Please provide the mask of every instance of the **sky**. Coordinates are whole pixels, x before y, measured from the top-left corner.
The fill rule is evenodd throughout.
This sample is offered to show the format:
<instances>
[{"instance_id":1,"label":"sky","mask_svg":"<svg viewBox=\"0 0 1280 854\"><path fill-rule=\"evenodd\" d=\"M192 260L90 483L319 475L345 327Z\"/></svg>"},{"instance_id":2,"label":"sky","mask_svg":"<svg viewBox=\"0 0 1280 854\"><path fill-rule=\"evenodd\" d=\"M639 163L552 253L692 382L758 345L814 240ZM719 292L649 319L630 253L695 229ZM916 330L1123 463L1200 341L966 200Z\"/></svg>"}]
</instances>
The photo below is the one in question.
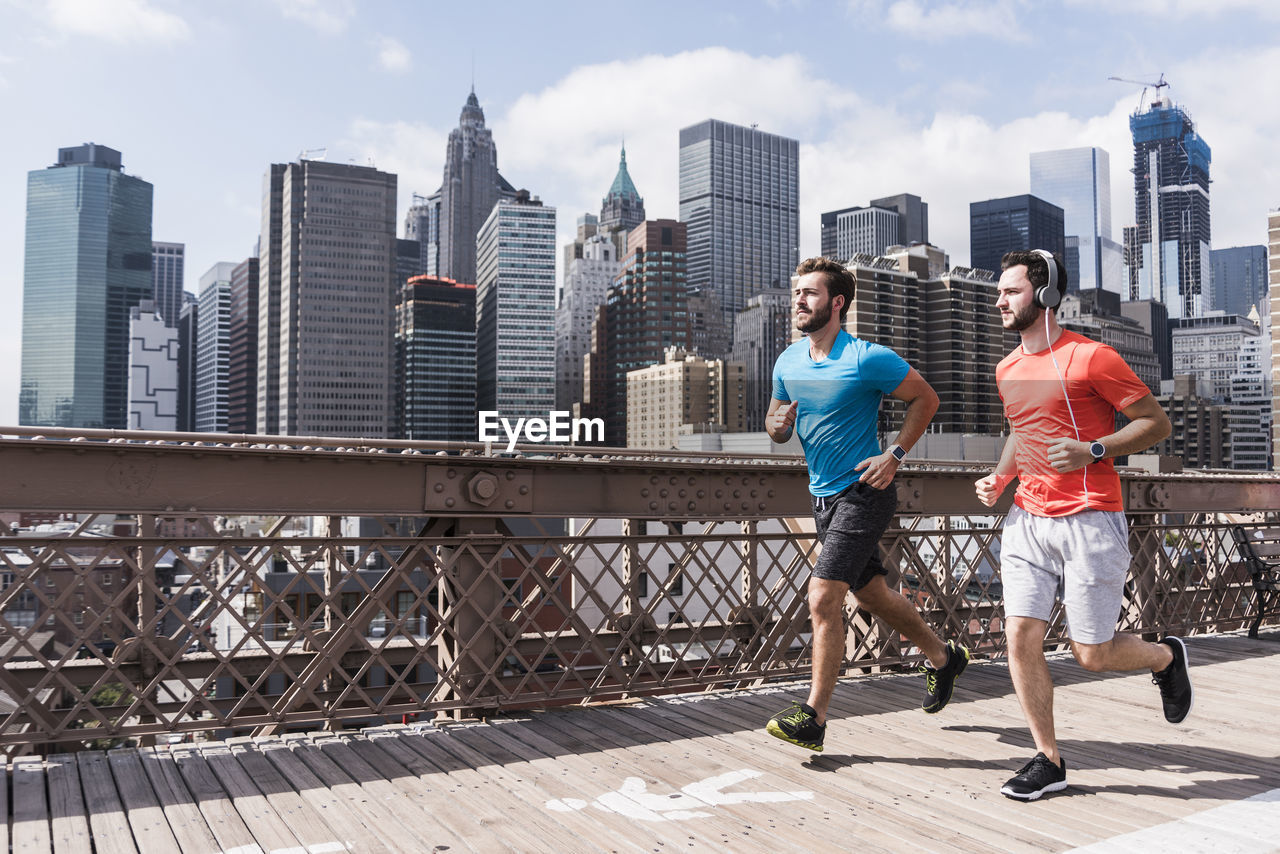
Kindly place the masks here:
<instances>
[{"instance_id":1,"label":"sky","mask_svg":"<svg viewBox=\"0 0 1280 854\"><path fill-rule=\"evenodd\" d=\"M948 252L953 264L968 265L968 203L1028 192L1030 152L1095 145L1110 152L1113 238L1133 219L1132 145L1127 120L1143 96L1142 82L1164 78L1211 148L1213 247L1265 244L1267 211L1280 207L1280 115L1269 89L1280 61L1280 3L1270 0L717 0L608 4L401 0L0 0L0 375L0 426L17 423L27 173L53 164L58 148L94 142L122 151L125 171L154 184L153 239L186 244L186 290L196 292L201 275L219 261L240 261L252 253L260 226L262 176L269 166L321 148L330 162L369 164L398 175L400 230L413 193L430 194L440 185L446 140L473 85L492 130L503 176L557 208L559 243L569 242L581 213L596 213L617 169L621 143L649 218L678 218L678 130L711 117L799 139L801 258L818 252L820 213L907 191L929 203L931 241Z\"/></svg>"}]
</instances>

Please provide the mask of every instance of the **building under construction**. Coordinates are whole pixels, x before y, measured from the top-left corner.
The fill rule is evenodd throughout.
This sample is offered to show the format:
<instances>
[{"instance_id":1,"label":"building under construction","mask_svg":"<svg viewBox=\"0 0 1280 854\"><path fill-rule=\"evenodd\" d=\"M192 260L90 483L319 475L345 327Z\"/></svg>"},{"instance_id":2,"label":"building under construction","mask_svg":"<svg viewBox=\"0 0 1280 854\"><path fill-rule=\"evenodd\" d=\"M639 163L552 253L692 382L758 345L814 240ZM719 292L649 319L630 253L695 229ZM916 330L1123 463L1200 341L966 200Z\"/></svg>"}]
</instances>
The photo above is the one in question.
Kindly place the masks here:
<instances>
[{"instance_id":1,"label":"building under construction","mask_svg":"<svg viewBox=\"0 0 1280 854\"><path fill-rule=\"evenodd\" d=\"M1211 154L1208 144L1197 133L1190 115L1166 96L1159 96L1130 116L1130 125L1134 143L1134 164L1136 229L1129 238L1129 299L1154 299L1166 304L1170 319L1200 316L1207 307L1210 240L1209 174Z\"/></svg>"}]
</instances>

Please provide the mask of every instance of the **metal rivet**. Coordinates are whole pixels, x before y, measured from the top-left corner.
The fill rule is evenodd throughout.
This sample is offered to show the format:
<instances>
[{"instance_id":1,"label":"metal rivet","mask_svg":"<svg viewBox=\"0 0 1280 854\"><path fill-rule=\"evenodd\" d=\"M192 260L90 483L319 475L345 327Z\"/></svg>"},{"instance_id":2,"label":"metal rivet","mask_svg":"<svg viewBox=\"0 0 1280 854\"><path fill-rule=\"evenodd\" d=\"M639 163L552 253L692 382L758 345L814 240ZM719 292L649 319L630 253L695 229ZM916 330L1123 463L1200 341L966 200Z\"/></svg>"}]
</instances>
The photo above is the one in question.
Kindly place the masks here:
<instances>
[{"instance_id":1,"label":"metal rivet","mask_svg":"<svg viewBox=\"0 0 1280 854\"><path fill-rule=\"evenodd\" d=\"M438 492L443 492L445 488L443 484L437 483L434 488L435 492L440 493Z\"/></svg>"},{"instance_id":2,"label":"metal rivet","mask_svg":"<svg viewBox=\"0 0 1280 854\"><path fill-rule=\"evenodd\" d=\"M452 498L446 498L445 503L446 507L453 507L456 501Z\"/></svg>"},{"instance_id":3,"label":"metal rivet","mask_svg":"<svg viewBox=\"0 0 1280 854\"><path fill-rule=\"evenodd\" d=\"M648 497L650 494L650 490L646 488L643 488L640 493L642 497Z\"/></svg>"}]
</instances>

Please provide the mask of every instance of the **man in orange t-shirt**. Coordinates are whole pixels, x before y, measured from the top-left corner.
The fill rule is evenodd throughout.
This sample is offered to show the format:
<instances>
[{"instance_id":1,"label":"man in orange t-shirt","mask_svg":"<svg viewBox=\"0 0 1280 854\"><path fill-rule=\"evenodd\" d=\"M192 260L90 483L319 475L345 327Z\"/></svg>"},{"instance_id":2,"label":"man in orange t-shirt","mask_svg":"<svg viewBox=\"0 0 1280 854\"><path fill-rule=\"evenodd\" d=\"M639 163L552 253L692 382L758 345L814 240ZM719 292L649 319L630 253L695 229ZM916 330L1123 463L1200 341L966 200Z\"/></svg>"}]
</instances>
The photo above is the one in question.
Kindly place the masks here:
<instances>
[{"instance_id":1,"label":"man in orange t-shirt","mask_svg":"<svg viewBox=\"0 0 1280 854\"><path fill-rule=\"evenodd\" d=\"M1020 481L1002 533L1001 574L1011 678L1039 753L1000 789L1008 797L1030 801L1066 787L1066 764L1058 752L1053 717L1053 686L1042 645L1055 601L1062 600L1073 657L1086 669L1094 672L1150 669L1160 690L1166 720L1178 724L1189 714L1193 699L1184 641L1171 635L1156 644L1116 631L1131 556L1120 483L1111 458L1142 451L1170 435L1170 422L1157 401L1114 349L1057 326L1055 310L1066 287L1066 271L1060 260L1041 250L1009 252L1003 257L997 304L1004 328L1019 331L1022 344L997 365L996 378L1011 432L995 471L975 483L979 500L992 507L1015 476ZM1115 430L1116 412L1130 419L1124 428Z\"/></svg>"}]
</instances>

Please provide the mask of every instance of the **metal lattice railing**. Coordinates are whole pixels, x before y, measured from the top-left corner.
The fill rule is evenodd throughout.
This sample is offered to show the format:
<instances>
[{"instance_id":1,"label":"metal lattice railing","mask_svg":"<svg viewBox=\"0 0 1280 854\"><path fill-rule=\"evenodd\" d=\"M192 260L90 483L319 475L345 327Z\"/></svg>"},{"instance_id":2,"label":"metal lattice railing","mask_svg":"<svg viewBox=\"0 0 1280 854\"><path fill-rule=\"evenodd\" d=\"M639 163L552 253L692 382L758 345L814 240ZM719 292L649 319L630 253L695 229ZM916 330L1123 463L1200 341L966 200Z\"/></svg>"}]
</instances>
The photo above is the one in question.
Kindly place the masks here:
<instances>
[{"instance_id":1,"label":"metal lattice railing","mask_svg":"<svg viewBox=\"0 0 1280 854\"><path fill-rule=\"evenodd\" d=\"M796 460L510 458L384 454L314 448L213 448L27 440L0 441L0 461L31 487L0 509L75 515L63 529L7 530L0 540L0 744L11 753L59 742L111 741L378 722L413 715L456 715L739 685L808 674L810 639L804 592L817 549L803 496L803 466ZM1226 531L1252 508L1280 506L1280 482L1266 476L1184 475L1175 480L1126 475L1134 563L1120 624L1125 631L1189 633L1237 629L1251 617L1252 588ZM980 655L1000 655L1004 649L999 571L999 512L983 509L972 495L973 467L918 465L899 474L900 515L881 543L890 576L943 636L960 638ZM922 660L918 651L865 613L849 608L846 667L907 668ZM351 495L325 468L334 461L387 486L381 513L369 513L370 497ZM718 482L727 502L756 501L746 510L676 514L653 499L714 500ZM178 500L164 478L167 465L198 475ZM109 495L95 493L94 479L123 471ZM322 482L339 492L301 514ZM260 469L227 472L229 464L252 457ZM1047 644L1063 642L1061 619L1055 616ZM432 508L433 495L457 498L452 508ZM79 498L61 486L68 478L81 486Z\"/></svg>"}]
</instances>

